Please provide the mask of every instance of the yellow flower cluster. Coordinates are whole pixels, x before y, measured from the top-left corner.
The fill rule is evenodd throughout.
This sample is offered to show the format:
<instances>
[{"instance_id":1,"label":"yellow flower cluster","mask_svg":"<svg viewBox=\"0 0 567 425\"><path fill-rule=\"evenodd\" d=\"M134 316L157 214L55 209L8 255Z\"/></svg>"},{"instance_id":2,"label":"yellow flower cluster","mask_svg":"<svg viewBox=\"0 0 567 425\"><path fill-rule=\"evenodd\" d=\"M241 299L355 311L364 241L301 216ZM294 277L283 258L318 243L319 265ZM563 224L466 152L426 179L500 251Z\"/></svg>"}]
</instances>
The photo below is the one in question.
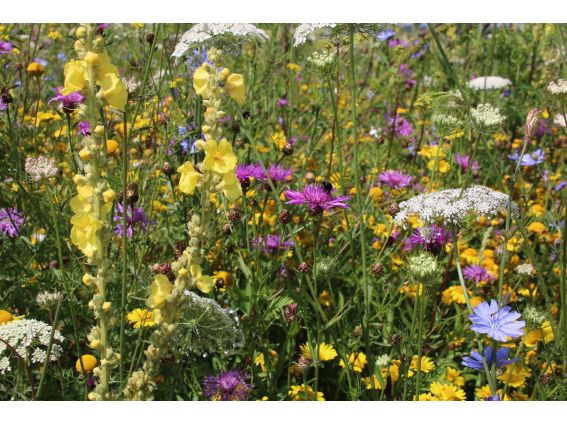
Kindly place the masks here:
<instances>
[{"instance_id":1,"label":"yellow flower cluster","mask_svg":"<svg viewBox=\"0 0 567 425\"><path fill-rule=\"evenodd\" d=\"M104 45L104 38L99 35L91 41L87 39L87 30L83 27L79 27L76 32L77 38L74 47L80 59L69 61L64 68L64 87L61 92L64 95L79 91L83 92L88 91L94 91L93 82L100 87L96 96L107 104L123 112L127 103L128 93L118 74L118 70L116 66L112 64L111 60L107 53L102 52Z\"/></svg>"}]
</instances>

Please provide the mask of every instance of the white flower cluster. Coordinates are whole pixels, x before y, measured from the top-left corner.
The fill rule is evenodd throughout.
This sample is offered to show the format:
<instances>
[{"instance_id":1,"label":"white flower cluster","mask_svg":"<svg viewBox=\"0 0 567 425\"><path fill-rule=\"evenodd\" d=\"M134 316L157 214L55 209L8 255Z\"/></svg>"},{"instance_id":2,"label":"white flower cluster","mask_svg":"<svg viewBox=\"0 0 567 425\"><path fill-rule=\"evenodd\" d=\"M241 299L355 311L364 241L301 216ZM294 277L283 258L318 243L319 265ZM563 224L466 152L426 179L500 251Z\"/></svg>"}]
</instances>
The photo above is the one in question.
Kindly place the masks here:
<instances>
[{"instance_id":1,"label":"white flower cluster","mask_svg":"<svg viewBox=\"0 0 567 425\"><path fill-rule=\"evenodd\" d=\"M49 344L52 327L46 323L32 319L21 319L12 321L0 326L0 374L4 374L11 369L10 358L16 357L8 345L15 350L20 357L31 363L41 363L45 362L47 347ZM50 357L50 361L54 361L58 359L62 352L62 347L58 344L65 340L57 329L54 334L53 343Z\"/></svg>"},{"instance_id":2,"label":"white flower cluster","mask_svg":"<svg viewBox=\"0 0 567 425\"><path fill-rule=\"evenodd\" d=\"M307 40L307 39L312 33L318 29L327 28L333 28L337 25L333 23L305 23L299 25L296 30L294 34L294 46L298 46L304 44Z\"/></svg>"},{"instance_id":3,"label":"white flower cluster","mask_svg":"<svg viewBox=\"0 0 567 425\"><path fill-rule=\"evenodd\" d=\"M223 36L232 36L240 42L255 40L262 42L269 38L265 31L256 27L255 25L245 23L231 24L224 24L203 23L197 24L183 34L180 41L176 46L172 56L179 59L190 47L199 45L216 37Z\"/></svg>"},{"instance_id":4,"label":"white flower cluster","mask_svg":"<svg viewBox=\"0 0 567 425\"><path fill-rule=\"evenodd\" d=\"M41 307L48 310L55 306L63 296L63 294L59 292L51 292L45 291L38 294L36 298L36 303Z\"/></svg>"},{"instance_id":5,"label":"white flower cluster","mask_svg":"<svg viewBox=\"0 0 567 425\"><path fill-rule=\"evenodd\" d=\"M567 124L566 119L564 115L560 113L557 113L554 118L553 124L563 127L567 127Z\"/></svg>"},{"instance_id":6,"label":"white flower cluster","mask_svg":"<svg viewBox=\"0 0 567 425\"><path fill-rule=\"evenodd\" d=\"M55 161L49 158L41 156L35 158L27 157L25 163L25 172L29 175L31 179L35 181L39 181L43 178L48 178L56 175L58 171Z\"/></svg>"},{"instance_id":7,"label":"white flower cluster","mask_svg":"<svg viewBox=\"0 0 567 425\"><path fill-rule=\"evenodd\" d=\"M471 213L490 216L507 209L509 200L507 195L484 186L477 185L466 189L448 189L427 194L422 194L400 203L400 210L393 220L398 225L404 225L409 217L416 216L426 224L441 220L446 223L458 224ZM512 201L512 214L517 214L518 210L517 206Z\"/></svg>"},{"instance_id":8,"label":"white flower cluster","mask_svg":"<svg viewBox=\"0 0 567 425\"><path fill-rule=\"evenodd\" d=\"M533 275L535 270L533 266L534 265L532 265L528 263L522 263L524 264L519 264L516 268L516 272L520 275L525 275L529 276Z\"/></svg>"},{"instance_id":9,"label":"white flower cluster","mask_svg":"<svg viewBox=\"0 0 567 425\"><path fill-rule=\"evenodd\" d=\"M238 317L234 311L222 308L218 303L211 299L200 296L191 291L185 291L187 307L182 326L178 327L177 340L177 348L183 354L190 352L204 355L208 353L221 351L228 355L233 349L243 346L243 334L241 330Z\"/></svg>"},{"instance_id":10,"label":"white flower cluster","mask_svg":"<svg viewBox=\"0 0 567 425\"><path fill-rule=\"evenodd\" d=\"M475 90L482 90L487 89L487 90L504 88L512 84L512 83L509 79L498 76L483 76L472 79L468 83L468 87Z\"/></svg>"},{"instance_id":11,"label":"white flower cluster","mask_svg":"<svg viewBox=\"0 0 567 425\"><path fill-rule=\"evenodd\" d=\"M324 50L320 52L315 52L310 56L308 57L307 62L313 67L317 69L322 71L328 69L333 62L336 56L334 52L328 50Z\"/></svg>"},{"instance_id":12,"label":"white flower cluster","mask_svg":"<svg viewBox=\"0 0 567 425\"><path fill-rule=\"evenodd\" d=\"M551 81L547 87L547 89L550 93L558 95L559 94L567 94L567 80L559 79L557 82Z\"/></svg>"},{"instance_id":13,"label":"white flower cluster","mask_svg":"<svg viewBox=\"0 0 567 425\"><path fill-rule=\"evenodd\" d=\"M475 108L471 109L471 113L473 121L478 125L485 128L499 126L505 120L505 116L501 114L498 108L496 108L489 104L480 104Z\"/></svg>"},{"instance_id":14,"label":"white flower cluster","mask_svg":"<svg viewBox=\"0 0 567 425\"><path fill-rule=\"evenodd\" d=\"M462 127L463 123L460 119L452 115L447 114L438 112L434 113L431 120L436 127L447 128L453 129Z\"/></svg>"}]
</instances>

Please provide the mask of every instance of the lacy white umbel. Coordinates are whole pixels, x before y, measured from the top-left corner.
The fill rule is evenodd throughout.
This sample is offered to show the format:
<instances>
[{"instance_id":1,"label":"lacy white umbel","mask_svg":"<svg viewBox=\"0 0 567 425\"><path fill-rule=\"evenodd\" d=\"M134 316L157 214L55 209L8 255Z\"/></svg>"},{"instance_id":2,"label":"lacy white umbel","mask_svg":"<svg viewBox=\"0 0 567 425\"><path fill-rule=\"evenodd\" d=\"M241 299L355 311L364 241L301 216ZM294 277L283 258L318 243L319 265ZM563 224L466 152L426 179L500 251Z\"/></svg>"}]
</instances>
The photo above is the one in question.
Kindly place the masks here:
<instances>
[{"instance_id":1,"label":"lacy white umbel","mask_svg":"<svg viewBox=\"0 0 567 425\"><path fill-rule=\"evenodd\" d=\"M409 217L416 216L425 223L430 223L440 219L446 223L458 224L467 216L471 214L491 216L507 209L509 200L507 195L484 186L477 185L466 189L449 189L431 193L419 195L401 203L399 213L395 216L394 221L397 225L404 225ZM517 214L518 210L517 206L512 201L512 213Z\"/></svg>"},{"instance_id":2,"label":"lacy white umbel","mask_svg":"<svg viewBox=\"0 0 567 425\"><path fill-rule=\"evenodd\" d=\"M176 46L172 56L178 59L191 47L196 47L216 37L229 36L233 37L235 41L242 42L254 40L262 42L269 38L265 31L251 24L212 24L205 23L201 24L197 24L183 34L180 41Z\"/></svg>"},{"instance_id":3,"label":"lacy white umbel","mask_svg":"<svg viewBox=\"0 0 567 425\"><path fill-rule=\"evenodd\" d=\"M468 83L468 87L475 90L482 90L487 89L487 90L504 88L512 84L512 83L509 79L498 76L483 76L472 79Z\"/></svg>"},{"instance_id":4,"label":"lacy white umbel","mask_svg":"<svg viewBox=\"0 0 567 425\"><path fill-rule=\"evenodd\" d=\"M46 323L32 319L24 319L20 320L15 320L0 326L0 375L11 370L10 360L15 361L19 357L30 363L44 363L51 335L52 327ZM62 352L62 347L59 345L64 339L57 329L54 334L52 348L50 356L50 361L54 361L58 359ZM17 355L11 351L16 350Z\"/></svg>"}]
</instances>

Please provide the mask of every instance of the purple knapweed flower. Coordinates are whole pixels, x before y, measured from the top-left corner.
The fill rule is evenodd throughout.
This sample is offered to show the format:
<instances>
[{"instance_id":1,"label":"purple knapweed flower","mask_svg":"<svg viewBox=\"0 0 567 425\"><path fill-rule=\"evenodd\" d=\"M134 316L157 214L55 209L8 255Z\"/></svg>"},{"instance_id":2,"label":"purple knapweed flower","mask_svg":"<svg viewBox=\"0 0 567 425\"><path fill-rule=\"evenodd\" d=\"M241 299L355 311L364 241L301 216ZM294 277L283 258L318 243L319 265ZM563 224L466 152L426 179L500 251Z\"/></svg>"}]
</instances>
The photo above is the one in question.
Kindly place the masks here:
<instances>
[{"instance_id":1,"label":"purple knapweed flower","mask_svg":"<svg viewBox=\"0 0 567 425\"><path fill-rule=\"evenodd\" d=\"M216 376L208 376L203 381L203 394L209 399L217 401L245 401L249 399L252 387L249 383L246 382L246 378L241 371L230 370L222 372Z\"/></svg>"},{"instance_id":2,"label":"purple knapweed flower","mask_svg":"<svg viewBox=\"0 0 567 425\"><path fill-rule=\"evenodd\" d=\"M352 196L345 196L333 197L332 195L333 189L328 191L323 186L316 184L310 184L305 187L303 191L296 191L290 190L283 192L288 200L287 204L299 205L302 204L307 204L312 213L321 213L323 210L328 211L334 208L340 208L347 209L349 208L345 201L349 200Z\"/></svg>"},{"instance_id":3,"label":"purple knapweed flower","mask_svg":"<svg viewBox=\"0 0 567 425\"><path fill-rule=\"evenodd\" d=\"M475 282L476 284L492 282L496 280L496 276L494 276L487 272L483 266L479 265L471 265L463 268L463 275L467 280Z\"/></svg>"},{"instance_id":4,"label":"purple knapweed flower","mask_svg":"<svg viewBox=\"0 0 567 425\"><path fill-rule=\"evenodd\" d=\"M294 247L294 242L290 241L284 241L280 235L269 235L265 238L259 237L256 241L252 241L253 245L261 249L266 253L274 253L281 249L286 250L290 249Z\"/></svg>"},{"instance_id":5,"label":"purple knapweed flower","mask_svg":"<svg viewBox=\"0 0 567 425\"><path fill-rule=\"evenodd\" d=\"M90 123L86 121L80 121L77 126L78 134L83 136L87 136L91 135L90 128Z\"/></svg>"},{"instance_id":6,"label":"purple knapweed flower","mask_svg":"<svg viewBox=\"0 0 567 425\"><path fill-rule=\"evenodd\" d=\"M259 163L255 164L251 164L237 165L235 173L237 178L241 183L248 179L253 178L257 180L265 180L265 175L264 171Z\"/></svg>"},{"instance_id":7,"label":"purple knapweed flower","mask_svg":"<svg viewBox=\"0 0 567 425\"><path fill-rule=\"evenodd\" d=\"M126 219L127 227L126 232L129 239L133 238L134 227L137 227L143 231L147 230L149 224L149 220L142 208L138 208L128 205ZM116 204L115 214L113 217L113 221L116 225L113 232L119 237L122 238L123 232L123 207L121 203Z\"/></svg>"},{"instance_id":8,"label":"purple knapweed flower","mask_svg":"<svg viewBox=\"0 0 567 425\"><path fill-rule=\"evenodd\" d=\"M277 164L270 164L267 170L268 177L274 182L281 181L286 181L290 180L293 171L292 168L285 168Z\"/></svg>"},{"instance_id":9,"label":"purple knapweed flower","mask_svg":"<svg viewBox=\"0 0 567 425\"><path fill-rule=\"evenodd\" d=\"M457 164L459 166L464 170L466 170L471 166L470 159L471 159L469 155L460 155L459 153L455 153L454 157ZM474 160L472 164L472 171L477 172L480 168L478 161Z\"/></svg>"},{"instance_id":10,"label":"purple knapweed flower","mask_svg":"<svg viewBox=\"0 0 567 425\"><path fill-rule=\"evenodd\" d=\"M522 336L525 325L525 321L517 320L522 316L517 312L512 310L510 306L499 307L495 299L489 302L483 302L473 309L474 313L468 317L473 323L469 328L478 334L487 334L492 338L498 341L506 342L508 338L514 338Z\"/></svg>"},{"instance_id":11,"label":"purple knapweed flower","mask_svg":"<svg viewBox=\"0 0 567 425\"><path fill-rule=\"evenodd\" d=\"M13 50L13 45L12 43L8 41L0 40L0 54L8 54L12 52Z\"/></svg>"},{"instance_id":12,"label":"purple knapweed flower","mask_svg":"<svg viewBox=\"0 0 567 425\"><path fill-rule=\"evenodd\" d=\"M71 111L75 109L77 105L86 98L80 93L82 92L78 91L72 92L64 96L61 92L62 88L56 88L56 96L50 99L48 103L56 102L60 102L65 110Z\"/></svg>"},{"instance_id":13,"label":"purple knapweed flower","mask_svg":"<svg viewBox=\"0 0 567 425\"><path fill-rule=\"evenodd\" d=\"M430 252L439 252L447 242L449 239L449 235L442 226L432 225L428 227L423 227L415 230L409 238L404 241L404 250L411 250L412 248L420 246L424 250Z\"/></svg>"},{"instance_id":14,"label":"purple knapweed flower","mask_svg":"<svg viewBox=\"0 0 567 425\"><path fill-rule=\"evenodd\" d=\"M285 98L282 98L278 99L276 104L277 104L278 107L284 107L288 105L289 103L289 101Z\"/></svg>"},{"instance_id":15,"label":"purple knapweed flower","mask_svg":"<svg viewBox=\"0 0 567 425\"><path fill-rule=\"evenodd\" d=\"M385 184L393 189L400 189L411 185L413 177L410 175L403 174L403 172L396 170L388 170L380 173L378 177L378 181Z\"/></svg>"},{"instance_id":16,"label":"purple knapweed flower","mask_svg":"<svg viewBox=\"0 0 567 425\"><path fill-rule=\"evenodd\" d=\"M388 114L386 114L386 118L389 129L388 132L394 131L394 134L398 137L409 137L415 131L411 124L408 120L396 114L396 116L392 117Z\"/></svg>"},{"instance_id":17,"label":"purple knapweed flower","mask_svg":"<svg viewBox=\"0 0 567 425\"><path fill-rule=\"evenodd\" d=\"M484 351L484 357L486 360L489 369L493 363L496 363L496 367L499 368L515 362L518 358L507 359L511 348L507 347L499 347L495 354L495 357L491 346L487 346ZM462 365L470 367L479 371L483 371L483 359L481 354L477 350L473 350L469 356L463 358Z\"/></svg>"},{"instance_id":18,"label":"purple knapweed flower","mask_svg":"<svg viewBox=\"0 0 567 425\"><path fill-rule=\"evenodd\" d=\"M0 232L12 238L16 238L19 234L20 228L24 222L24 215L15 208L10 207L6 208L0 209Z\"/></svg>"}]
</instances>

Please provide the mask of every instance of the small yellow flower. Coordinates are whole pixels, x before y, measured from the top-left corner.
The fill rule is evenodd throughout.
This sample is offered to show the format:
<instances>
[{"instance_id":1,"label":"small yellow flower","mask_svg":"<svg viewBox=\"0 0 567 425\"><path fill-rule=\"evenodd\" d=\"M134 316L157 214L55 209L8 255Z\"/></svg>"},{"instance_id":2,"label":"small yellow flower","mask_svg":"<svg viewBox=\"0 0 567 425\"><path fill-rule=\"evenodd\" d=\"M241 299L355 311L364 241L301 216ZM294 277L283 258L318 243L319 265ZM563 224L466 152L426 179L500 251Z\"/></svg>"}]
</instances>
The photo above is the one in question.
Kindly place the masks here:
<instances>
[{"instance_id":1,"label":"small yellow flower","mask_svg":"<svg viewBox=\"0 0 567 425\"><path fill-rule=\"evenodd\" d=\"M227 78L226 85L226 91L232 99L236 101L239 105L243 105L245 101L246 96L245 92L245 88L243 76L240 74L232 74Z\"/></svg>"},{"instance_id":2,"label":"small yellow flower","mask_svg":"<svg viewBox=\"0 0 567 425\"><path fill-rule=\"evenodd\" d=\"M261 369L264 373L268 371L268 366L266 363L265 355L262 351L260 354L256 356L255 361L254 360L255 365L260 366ZM274 350L269 350L270 357L269 361L269 365L274 367L277 363L279 359L278 353Z\"/></svg>"},{"instance_id":3,"label":"small yellow flower","mask_svg":"<svg viewBox=\"0 0 567 425\"><path fill-rule=\"evenodd\" d=\"M430 390L433 395L437 400L444 401L462 401L466 400L466 396L465 392L461 389L452 384L444 384L437 382L433 382L430 386Z\"/></svg>"},{"instance_id":4,"label":"small yellow flower","mask_svg":"<svg viewBox=\"0 0 567 425\"><path fill-rule=\"evenodd\" d=\"M173 286L169 280L166 275L160 274L156 274L153 282L150 288L150 295L147 301L148 307L153 308L160 308L164 303L166 299L172 290Z\"/></svg>"},{"instance_id":5,"label":"small yellow flower","mask_svg":"<svg viewBox=\"0 0 567 425\"><path fill-rule=\"evenodd\" d=\"M100 82L100 89L97 96L105 101L106 103L122 112L124 112L128 97L128 93L123 83L117 74L113 73L108 73Z\"/></svg>"},{"instance_id":6,"label":"small yellow flower","mask_svg":"<svg viewBox=\"0 0 567 425\"><path fill-rule=\"evenodd\" d=\"M229 142L224 139L218 143L214 140L210 140L206 142L204 147L206 154L203 163L207 169L219 174L223 175L235 169L237 161L236 156L233 151L232 146Z\"/></svg>"},{"instance_id":7,"label":"small yellow flower","mask_svg":"<svg viewBox=\"0 0 567 425\"><path fill-rule=\"evenodd\" d=\"M367 359L366 355L362 352L352 353L349 355L348 362L349 366L353 365L352 369L356 372L361 373L367 363ZM345 368L344 362L341 358L339 365L343 368Z\"/></svg>"},{"instance_id":8,"label":"small yellow flower","mask_svg":"<svg viewBox=\"0 0 567 425\"><path fill-rule=\"evenodd\" d=\"M73 226L71 230L71 240L87 257L92 258L97 249L96 233L102 226L102 222L98 220L90 213L77 213L71 218L70 222Z\"/></svg>"},{"instance_id":9,"label":"small yellow flower","mask_svg":"<svg viewBox=\"0 0 567 425\"><path fill-rule=\"evenodd\" d=\"M43 65L37 62L31 62L27 67L26 72L27 70L27 73L33 76L41 76L45 71L45 69Z\"/></svg>"},{"instance_id":10,"label":"small yellow flower","mask_svg":"<svg viewBox=\"0 0 567 425\"><path fill-rule=\"evenodd\" d=\"M119 143L116 141L111 139L107 139L106 144L107 153L109 154L113 154L118 152L119 148Z\"/></svg>"},{"instance_id":11,"label":"small yellow flower","mask_svg":"<svg viewBox=\"0 0 567 425\"><path fill-rule=\"evenodd\" d=\"M324 343L319 343L319 361L330 361L337 357L338 353L333 347L334 346ZM301 354L308 359L312 359L313 356L307 343L300 345Z\"/></svg>"},{"instance_id":12,"label":"small yellow flower","mask_svg":"<svg viewBox=\"0 0 567 425\"><path fill-rule=\"evenodd\" d=\"M203 275L201 266L197 264L193 264L190 268L190 271L196 286L200 291L204 293L208 293L213 289L214 283L212 277L207 275Z\"/></svg>"},{"instance_id":13,"label":"small yellow flower","mask_svg":"<svg viewBox=\"0 0 567 425\"><path fill-rule=\"evenodd\" d=\"M13 318L12 314L5 310L0 310L0 324L4 324L9 322L13 320Z\"/></svg>"},{"instance_id":14,"label":"small yellow flower","mask_svg":"<svg viewBox=\"0 0 567 425\"><path fill-rule=\"evenodd\" d=\"M75 367L76 371L80 373L85 373L90 372L95 368L98 363L97 359L93 355L87 354L86 355L82 355L80 359L77 359ZM81 365L81 359L82 361L82 368Z\"/></svg>"},{"instance_id":15,"label":"small yellow flower","mask_svg":"<svg viewBox=\"0 0 567 425\"><path fill-rule=\"evenodd\" d=\"M240 182L238 181L234 172L229 172L223 176L223 180L217 185L217 189L223 192L223 193L229 202L235 202L242 194L242 188Z\"/></svg>"},{"instance_id":16,"label":"small yellow flower","mask_svg":"<svg viewBox=\"0 0 567 425\"><path fill-rule=\"evenodd\" d=\"M141 327L147 327L152 326L155 324L153 320L153 313L145 309L136 308L127 315L128 322L133 326L133 328L137 329Z\"/></svg>"},{"instance_id":17,"label":"small yellow flower","mask_svg":"<svg viewBox=\"0 0 567 425\"><path fill-rule=\"evenodd\" d=\"M202 95L209 89L210 85L209 83L210 79L210 75L207 71L205 64L196 69L193 75L193 86L195 90L198 95Z\"/></svg>"},{"instance_id":18,"label":"small yellow flower","mask_svg":"<svg viewBox=\"0 0 567 425\"><path fill-rule=\"evenodd\" d=\"M288 390L288 395L292 400L297 401L325 401L324 395L321 391L316 393L310 385L301 384L303 385L293 385L289 391Z\"/></svg>"},{"instance_id":19,"label":"small yellow flower","mask_svg":"<svg viewBox=\"0 0 567 425\"><path fill-rule=\"evenodd\" d=\"M200 175L195 169L191 162L187 161L181 166L176 170L181 173L179 183L179 187L180 191L188 195L192 195L199 181Z\"/></svg>"},{"instance_id":20,"label":"small yellow flower","mask_svg":"<svg viewBox=\"0 0 567 425\"><path fill-rule=\"evenodd\" d=\"M460 387L464 386L465 382L465 378L461 376L459 370L448 367L447 370L447 375L446 377L447 381L451 382Z\"/></svg>"}]
</instances>

